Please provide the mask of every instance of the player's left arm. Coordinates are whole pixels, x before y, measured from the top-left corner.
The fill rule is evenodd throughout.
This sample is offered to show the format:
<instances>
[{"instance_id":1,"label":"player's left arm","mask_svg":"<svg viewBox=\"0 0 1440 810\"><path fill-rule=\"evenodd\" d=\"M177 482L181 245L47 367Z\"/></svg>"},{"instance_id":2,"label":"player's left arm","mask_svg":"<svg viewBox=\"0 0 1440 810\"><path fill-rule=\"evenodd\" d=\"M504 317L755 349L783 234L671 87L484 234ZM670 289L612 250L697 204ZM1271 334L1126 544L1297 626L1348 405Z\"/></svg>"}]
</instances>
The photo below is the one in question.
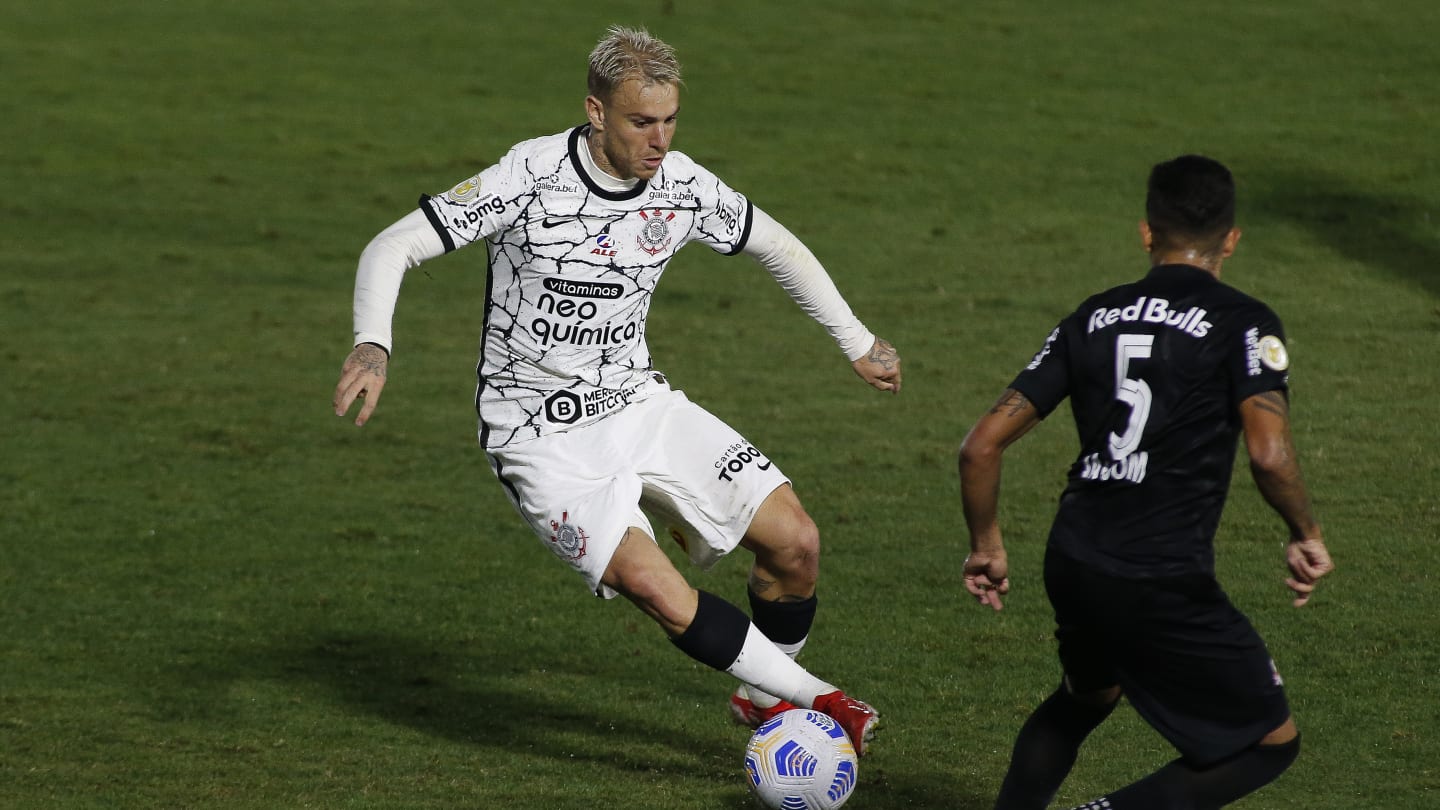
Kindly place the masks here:
<instances>
[{"instance_id":1,"label":"player's left arm","mask_svg":"<svg viewBox=\"0 0 1440 810\"><path fill-rule=\"evenodd\" d=\"M878 390L898 393L902 383L901 360L895 348L887 341L872 334L854 314L819 261L807 247L787 229L759 208L752 206L751 230L742 251L759 262L805 312L822 325L845 353L857 375Z\"/></svg>"},{"instance_id":2,"label":"player's left arm","mask_svg":"<svg viewBox=\"0 0 1440 810\"><path fill-rule=\"evenodd\" d=\"M1291 574L1285 583L1296 595L1294 606L1301 607L1308 601L1319 579L1333 570L1333 564L1323 539L1321 528L1313 513L1307 488L1301 474L1298 457L1290 428L1289 403L1283 390L1272 390L1255 394L1243 400L1239 407L1252 476L1263 497L1288 526L1290 538L1285 551Z\"/></svg>"},{"instance_id":3,"label":"player's left arm","mask_svg":"<svg viewBox=\"0 0 1440 810\"><path fill-rule=\"evenodd\" d=\"M1000 596L1009 592L1008 561L998 520L998 510L1003 452L1042 420L1041 412L1022 392L1008 387L991 409L976 422L960 445L959 458L962 508L971 540L971 551L964 564L965 588L982 604L999 611L1002 607Z\"/></svg>"}]
</instances>

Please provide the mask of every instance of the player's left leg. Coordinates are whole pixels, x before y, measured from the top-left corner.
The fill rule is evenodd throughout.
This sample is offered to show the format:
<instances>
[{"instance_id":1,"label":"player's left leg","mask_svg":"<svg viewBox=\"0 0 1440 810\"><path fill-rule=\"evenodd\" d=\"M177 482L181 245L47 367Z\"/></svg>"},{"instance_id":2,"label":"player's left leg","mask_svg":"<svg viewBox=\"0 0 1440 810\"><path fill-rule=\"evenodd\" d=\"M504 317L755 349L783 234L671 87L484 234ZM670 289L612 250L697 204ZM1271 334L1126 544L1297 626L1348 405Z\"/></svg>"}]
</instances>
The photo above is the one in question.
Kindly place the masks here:
<instances>
[{"instance_id":1,"label":"player's left leg","mask_svg":"<svg viewBox=\"0 0 1440 810\"><path fill-rule=\"evenodd\" d=\"M1025 722L1013 746L1011 760L994 806L996 810L1045 810L1074 765L1081 744L1113 711L1122 693L1118 686L1077 694L1071 693L1068 684L1062 684L1051 696L1041 703Z\"/></svg>"},{"instance_id":2,"label":"player's left leg","mask_svg":"<svg viewBox=\"0 0 1440 810\"><path fill-rule=\"evenodd\" d=\"M748 590L754 626L793 659L805 645L816 614L817 600L815 594L819 561L819 532L788 483L775 488L766 498L748 526L741 543L755 554ZM858 752L864 752L879 723L879 715L868 705L838 691L818 697L813 707L830 715L844 728ZM732 697L732 707L744 708L738 699L748 698L759 721L790 707L784 701L751 686L747 695L742 692Z\"/></svg>"}]
</instances>

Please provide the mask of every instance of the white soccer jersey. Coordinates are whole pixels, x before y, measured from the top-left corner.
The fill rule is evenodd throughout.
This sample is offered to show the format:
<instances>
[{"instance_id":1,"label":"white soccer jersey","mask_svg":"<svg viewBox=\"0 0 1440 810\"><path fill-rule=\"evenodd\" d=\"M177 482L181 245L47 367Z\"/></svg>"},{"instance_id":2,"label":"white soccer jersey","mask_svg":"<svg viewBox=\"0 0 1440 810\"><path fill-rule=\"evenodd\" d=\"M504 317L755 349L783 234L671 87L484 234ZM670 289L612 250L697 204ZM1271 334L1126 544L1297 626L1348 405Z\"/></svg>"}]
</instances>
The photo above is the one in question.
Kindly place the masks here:
<instances>
[{"instance_id":1,"label":"white soccer jersey","mask_svg":"<svg viewBox=\"0 0 1440 810\"><path fill-rule=\"evenodd\" d=\"M749 201L681 152L669 151L656 176L626 192L608 192L585 172L579 153L585 126L520 143L494 165L441 195L421 199L421 207L443 241L447 252L484 239L489 253L489 274L476 401L486 450L597 420L663 383L652 371L644 328L653 292L668 261L686 243L697 240L728 256L745 248L753 212Z\"/></svg>"}]
</instances>

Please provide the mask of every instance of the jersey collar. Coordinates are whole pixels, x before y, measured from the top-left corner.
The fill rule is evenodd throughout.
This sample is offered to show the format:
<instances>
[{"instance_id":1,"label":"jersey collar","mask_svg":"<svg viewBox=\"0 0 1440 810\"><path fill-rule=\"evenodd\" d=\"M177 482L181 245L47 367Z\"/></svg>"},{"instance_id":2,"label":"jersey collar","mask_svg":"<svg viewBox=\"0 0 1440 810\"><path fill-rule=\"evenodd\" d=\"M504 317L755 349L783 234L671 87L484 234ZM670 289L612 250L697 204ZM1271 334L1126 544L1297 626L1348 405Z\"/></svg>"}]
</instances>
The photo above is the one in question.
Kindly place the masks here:
<instances>
[{"instance_id":1,"label":"jersey collar","mask_svg":"<svg viewBox=\"0 0 1440 810\"><path fill-rule=\"evenodd\" d=\"M633 187L616 190L612 189L613 180L596 166L589 152L588 146L582 145L582 140L589 129L588 125L582 125L573 129L570 135L568 147L570 159L578 175L592 193L601 198L612 201L623 201L637 198L646 190L648 183L643 180L637 181Z\"/></svg>"}]
</instances>

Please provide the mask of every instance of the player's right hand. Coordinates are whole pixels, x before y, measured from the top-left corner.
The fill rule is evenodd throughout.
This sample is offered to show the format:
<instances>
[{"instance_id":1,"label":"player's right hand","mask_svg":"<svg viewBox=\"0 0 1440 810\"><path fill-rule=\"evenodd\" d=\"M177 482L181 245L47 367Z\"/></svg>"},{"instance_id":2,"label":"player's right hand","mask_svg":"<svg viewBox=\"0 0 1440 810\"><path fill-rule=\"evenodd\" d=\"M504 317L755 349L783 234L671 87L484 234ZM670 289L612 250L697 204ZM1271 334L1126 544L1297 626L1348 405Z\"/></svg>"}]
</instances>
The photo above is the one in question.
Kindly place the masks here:
<instances>
[{"instance_id":1,"label":"player's right hand","mask_svg":"<svg viewBox=\"0 0 1440 810\"><path fill-rule=\"evenodd\" d=\"M1312 596L1316 581L1333 570L1334 566L1323 540L1317 537L1290 541L1286 548L1287 563L1292 575L1285 584L1297 595L1292 604L1296 607L1301 607L1307 603Z\"/></svg>"},{"instance_id":2,"label":"player's right hand","mask_svg":"<svg viewBox=\"0 0 1440 810\"><path fill-rule=\"evenodd\" d=\"M336 416L344 416L356 399L365 401L355 419L356 426L365 425L374 410L386 381L388 360L388 355L382 347L371 343L362 343L354 348L344 362L332 402Z\"/></svg>"},{"instance_id":3,"label":"player's right hand","mask_svg":"<svg viewBox=\"0 0 1440 810\"><path fill-rule=\"evenodd\" d=\"M996 611L1003 610L1001 596L1007 594L1009 590L1007 554L1003 551L997 552L972 552L964 561L963 576L966 589L983 606L989 606Z\"/></svg>"}]
</instances>

